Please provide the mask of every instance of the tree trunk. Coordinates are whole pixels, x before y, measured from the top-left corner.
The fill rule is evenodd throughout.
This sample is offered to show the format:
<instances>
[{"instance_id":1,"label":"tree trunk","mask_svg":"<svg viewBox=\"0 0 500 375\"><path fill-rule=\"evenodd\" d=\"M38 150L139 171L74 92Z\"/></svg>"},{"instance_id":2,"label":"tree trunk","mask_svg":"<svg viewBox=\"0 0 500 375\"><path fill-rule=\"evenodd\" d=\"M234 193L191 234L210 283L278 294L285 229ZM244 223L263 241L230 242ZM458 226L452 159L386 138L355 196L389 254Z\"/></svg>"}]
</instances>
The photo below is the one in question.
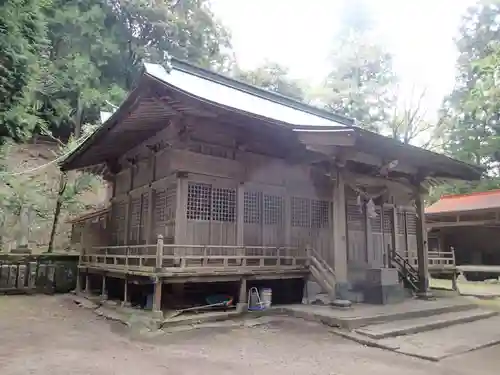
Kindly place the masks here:
<instances>
[{"instance_id":1,"label":"tree trunk","mask_svg":"<svg viewBox=\"0 0 500 375\"><path fill-rule=\"evenodd\" d=\"M66 172L62 172L60 176L59 186L59 190L54 213L54 217L52 227L49 243L47 251L49 253L53 252L54 241L57 228L61 211L63 200L63 195L67 185L67 176Z\"/></svg>"}]
</instances>

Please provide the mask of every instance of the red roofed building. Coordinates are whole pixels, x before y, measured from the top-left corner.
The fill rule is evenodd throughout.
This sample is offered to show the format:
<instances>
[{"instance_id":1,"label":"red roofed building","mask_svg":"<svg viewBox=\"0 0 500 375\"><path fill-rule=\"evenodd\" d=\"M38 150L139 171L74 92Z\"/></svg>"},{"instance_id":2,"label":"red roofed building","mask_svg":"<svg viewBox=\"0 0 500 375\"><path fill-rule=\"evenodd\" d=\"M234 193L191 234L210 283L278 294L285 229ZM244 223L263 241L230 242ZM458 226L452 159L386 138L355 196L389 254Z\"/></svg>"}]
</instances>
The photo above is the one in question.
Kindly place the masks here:
<instances>
[{"instance_id":1,"label":"red roofed building","mask_svg":"<svg viewBox=\"0 0 500 375\"><path fill-rule=\"evenodd\" d=\"M500 265L500 189L483 192L453 195L446 195L425 210L429 242L429 250L435 249L439 251L454 249L457 265Z\"/></svg>"}]
</instances>

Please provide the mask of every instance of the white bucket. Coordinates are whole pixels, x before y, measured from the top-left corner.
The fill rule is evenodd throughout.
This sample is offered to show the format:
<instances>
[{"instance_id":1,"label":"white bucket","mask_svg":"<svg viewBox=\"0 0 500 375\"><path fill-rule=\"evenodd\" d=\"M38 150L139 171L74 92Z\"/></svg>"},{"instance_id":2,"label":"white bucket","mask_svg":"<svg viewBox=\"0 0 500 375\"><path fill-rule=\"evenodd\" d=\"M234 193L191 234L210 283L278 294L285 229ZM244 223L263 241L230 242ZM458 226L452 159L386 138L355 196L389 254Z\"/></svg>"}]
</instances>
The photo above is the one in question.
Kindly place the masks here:
<instances>
[{"instance_id":1,"label":"white bucket","mask_svg":"<svg viewBox=\"0 0 500 375\"><path fill-rule=\"evenodd\" d=\"M272 289L270 288L262 288L260 293L261 297L262 304L266 309L271 307L272 299Z\"/></svg>"}]
</instances>

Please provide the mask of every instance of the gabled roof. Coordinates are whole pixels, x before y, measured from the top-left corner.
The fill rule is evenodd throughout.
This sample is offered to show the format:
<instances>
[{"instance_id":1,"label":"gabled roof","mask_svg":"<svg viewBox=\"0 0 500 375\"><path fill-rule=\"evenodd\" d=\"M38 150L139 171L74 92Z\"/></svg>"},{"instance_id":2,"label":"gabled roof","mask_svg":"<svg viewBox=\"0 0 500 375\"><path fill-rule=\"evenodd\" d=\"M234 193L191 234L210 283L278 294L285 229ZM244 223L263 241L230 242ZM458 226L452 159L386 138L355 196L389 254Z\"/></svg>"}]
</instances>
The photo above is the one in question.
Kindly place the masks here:
<instances>
[{"instance_id":1,"label":"gabled roof","mask_svg":"<svg viewBox=\"0 0 500 375\"><path fill-rule=\"evenodd\" d=\"M181 60L173 59L171 72L167 72L161 65L145 63L145 72L150 75L200 98L242 111L262 116L282 122L295 125L345 125L349 126L355 124L353 119L302 103L296 100L242 82L192 65Z\"/></svg>"},{"instance_id":2,"label":"gabled roof","mask_svg":"<svg viewBox=\"0 0 500 375\"><path fill-rule=\"evenodd\" d=\"M491 191L454 195L446 195L429 207L425 211L426 215L452 214L462 212L474 211L490 209L500 209L500 190L491 190Z\"/></svg>"},{"instance_id":3,"label":"gabled roof","mask_svg":"<svg viewBox=\"0 0 500 375\"><path fill-rule=\"evenodd\" d=\"M66 170L84 168L105 163L111 163L126 152L166 127L175 119L187 115L223 120L225 126L243 127L267 140L280 155L294 153L309 145L303 134L309 132L319 133L324 147L319 147L317 151L329 153L333 149L353 146L358 150L380 157L387 161L397 160L410 162L423 177L472 180L479 179L482 172L480 168L385 137L354 126L352 119L322 110L299 102L190 65L184 62L174 60L172 71L168 72L160 65L145 64L145 69L136 86L120 106L104 123L61 163L61 169ZM260 126L257 131L253 126Z\"/></svg>"}]
</instances>

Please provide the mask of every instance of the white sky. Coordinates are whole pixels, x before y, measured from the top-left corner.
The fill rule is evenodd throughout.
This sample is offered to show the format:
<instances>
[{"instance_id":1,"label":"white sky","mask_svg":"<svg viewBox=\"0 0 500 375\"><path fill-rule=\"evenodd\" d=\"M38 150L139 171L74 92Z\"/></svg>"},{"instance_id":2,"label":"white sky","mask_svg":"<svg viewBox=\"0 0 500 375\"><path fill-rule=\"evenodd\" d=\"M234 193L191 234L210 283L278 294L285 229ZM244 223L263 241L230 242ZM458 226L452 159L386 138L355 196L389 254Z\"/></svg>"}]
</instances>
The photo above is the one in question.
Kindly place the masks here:
<instances>
[{"instance_id":1,"label":"white sky","mask_svg":"<svg viewBox=\"0 0 500 375\"><path fill-rule=\"evenodd\" d=\"M212 0L212 9L225 26L231 30L234 50L239 64L244 68L252 69L267 60L274 61L289 67L292 76L318 83L326 76L334 38L338 23L338 15L344 0ZM416 91L427 89L425 103L431 116L440 105L443 96L451 90L454 82L456 53L453 40L457 33L461 15L475 0L368 0L380 39L394 56L395 68L402 81L404 96L410 97L411 87L416 87Z\"/></svg>"}]
</instances>

